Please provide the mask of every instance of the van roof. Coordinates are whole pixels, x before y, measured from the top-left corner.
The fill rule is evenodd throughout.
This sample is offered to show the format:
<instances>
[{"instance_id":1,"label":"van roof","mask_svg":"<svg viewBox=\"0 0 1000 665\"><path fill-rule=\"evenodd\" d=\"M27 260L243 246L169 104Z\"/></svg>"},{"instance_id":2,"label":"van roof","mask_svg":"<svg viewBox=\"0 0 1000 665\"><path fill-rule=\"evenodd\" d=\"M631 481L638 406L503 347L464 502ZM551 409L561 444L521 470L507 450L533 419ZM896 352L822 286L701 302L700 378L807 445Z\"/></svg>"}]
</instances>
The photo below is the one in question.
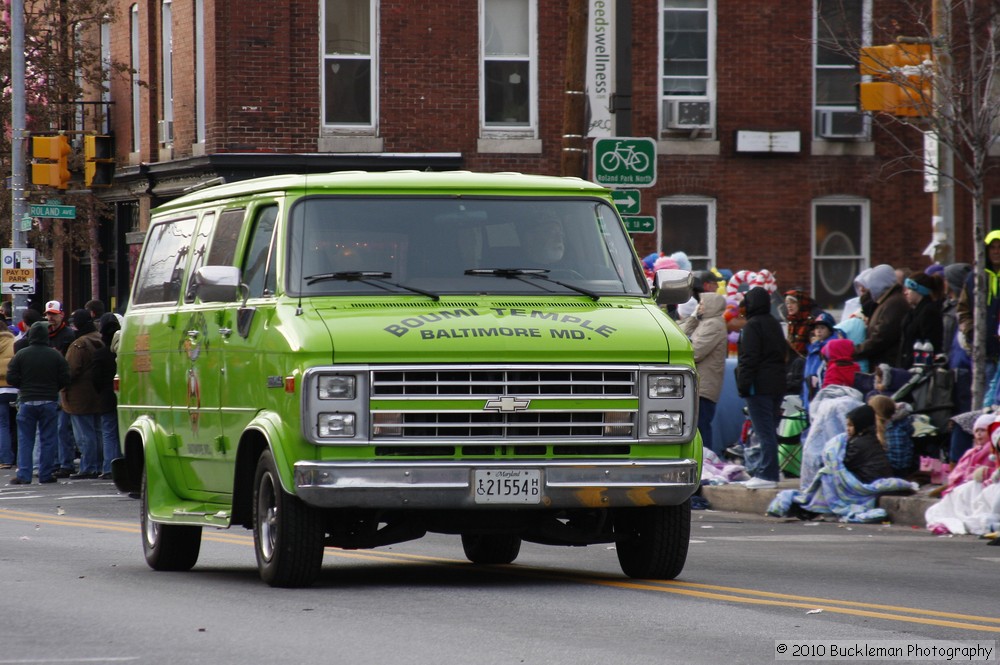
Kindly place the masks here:
<instances>
[{"instance_id":1,"label":"van roof","mask_svg":"<svg viewBox=\"0 0 1000 665\"><path fill-rule=\"evenodd\" d=\"M547 192L599 194L609 192L603 187L576 177L532 175L511 172L479 173L463 171L428 172L407 170L381 172L345 171L316 174L290 174L262 177L204 188L172 200L157 208L158 212L199 203L269 192L285 192L292 191L303 194L311 190L327 192L335 191L356 194L385 192L390 189L395 194L415 193L426 194L435 190L452 195L458 191L483 194L496 193L498 188L508 192L519 190L535 195Z\"/></svg>"}]
</instances>

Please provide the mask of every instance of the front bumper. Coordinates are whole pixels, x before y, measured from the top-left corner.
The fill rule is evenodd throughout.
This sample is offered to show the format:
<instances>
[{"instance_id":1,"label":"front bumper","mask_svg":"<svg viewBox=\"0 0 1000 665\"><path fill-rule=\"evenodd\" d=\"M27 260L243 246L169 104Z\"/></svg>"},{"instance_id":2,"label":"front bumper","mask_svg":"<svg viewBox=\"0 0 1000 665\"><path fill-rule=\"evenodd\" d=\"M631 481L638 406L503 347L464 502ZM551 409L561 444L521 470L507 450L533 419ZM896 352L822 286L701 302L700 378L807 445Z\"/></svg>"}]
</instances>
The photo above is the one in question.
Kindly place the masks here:
<instances>
[{"instance_id":1,"label":"front bumper","mask_svg":"<svg viewBox=\"0 0 1000 665\"><path fill-rule=\"evenodd\" d=\"M538 461L468 462L435 461L405 462L333 462L301 461L294 465L294 476L297 494L307 504L321 508L448 509L513 508L534 509L609 508L681 504L698 489L700 481L697 459L676 460ZM476 503L472 481L476 470L536 469L541 473L541 494L539 503L529 504Z\"/></svg>"}]
</instances>

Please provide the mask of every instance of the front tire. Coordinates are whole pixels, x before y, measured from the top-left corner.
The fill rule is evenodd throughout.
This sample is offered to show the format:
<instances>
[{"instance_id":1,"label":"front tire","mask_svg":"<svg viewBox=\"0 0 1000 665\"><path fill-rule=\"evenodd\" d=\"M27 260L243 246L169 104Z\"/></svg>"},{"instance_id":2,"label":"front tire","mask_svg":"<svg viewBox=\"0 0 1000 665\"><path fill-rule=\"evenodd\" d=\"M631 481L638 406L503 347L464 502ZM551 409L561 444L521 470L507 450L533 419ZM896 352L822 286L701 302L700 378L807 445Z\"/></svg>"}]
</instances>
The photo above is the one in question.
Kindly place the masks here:
<instances>
[{"instance_id":1,"label":"front tire","mask_svg":"<svg viewBox=\"0 0 1000 665\"><path fill-rule=\"evenodd\" d=\"M318 511L283 490L273 457L268 449L260 455L255 476L253 506L254 545L260 578L270 586L291 588L312 586L321 569L324 549L324 533Z\"/></svg>"},{"instance_id":2,"label":"front tire","mask_svg":"<svg viewBox=\"0 0 1000 665\"><path fill-rule=\"evenodd\" d=\"M202 528L197 526L185 526L154 523L149 516L147 478L144 470L141 483L141 527L145 560L152 569L159 571L188 571L196 564L200 551Z\"/></svg>"},{"instance_id":3,"label":"front tire","mask_svg":"<svg viewBox=\"0 0 1000 665\"><path fill-rule=\"evenodd\" d=\"M673 579L681 573L685 564L689 544L691 514L690 499L676 506L659 506L623 509L618 510L615 517L615 533L617 554L623 572L629 577L651 579Z\"/></svg>"},{"instance_id":4,"label":"front tire","mask_svg":"<svg viewBox=\"0 0 1000 665\"><path fill-rule=\"evenodd\" d=\"M467 558L471 563L484 565L491 564L510 564L518 557L522 539L518 535L504 534L462 534L461 538L464 551Z\"/></svg>"}]
</instances>

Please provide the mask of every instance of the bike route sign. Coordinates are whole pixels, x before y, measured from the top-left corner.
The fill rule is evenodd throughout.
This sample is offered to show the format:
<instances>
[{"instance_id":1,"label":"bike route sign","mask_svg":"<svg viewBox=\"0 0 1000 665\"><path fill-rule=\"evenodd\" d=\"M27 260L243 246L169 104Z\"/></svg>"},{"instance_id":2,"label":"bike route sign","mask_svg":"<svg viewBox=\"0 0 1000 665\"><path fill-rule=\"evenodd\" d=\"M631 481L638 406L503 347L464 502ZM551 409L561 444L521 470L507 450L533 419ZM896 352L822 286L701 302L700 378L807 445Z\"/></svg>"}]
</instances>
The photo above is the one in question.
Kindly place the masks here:
<instances>
[{"instance_id":1,"label":"bike route sign","mask_svg":"<svg viewBox=\"0 0 1000 665\"><path fill-rule=\"evenodd\" d=\"M652 187L656 181L656 145L654 140L650 138L613 137L594 139L594 182L602 185L616 187Z\"/></svg>"}]
</instances>

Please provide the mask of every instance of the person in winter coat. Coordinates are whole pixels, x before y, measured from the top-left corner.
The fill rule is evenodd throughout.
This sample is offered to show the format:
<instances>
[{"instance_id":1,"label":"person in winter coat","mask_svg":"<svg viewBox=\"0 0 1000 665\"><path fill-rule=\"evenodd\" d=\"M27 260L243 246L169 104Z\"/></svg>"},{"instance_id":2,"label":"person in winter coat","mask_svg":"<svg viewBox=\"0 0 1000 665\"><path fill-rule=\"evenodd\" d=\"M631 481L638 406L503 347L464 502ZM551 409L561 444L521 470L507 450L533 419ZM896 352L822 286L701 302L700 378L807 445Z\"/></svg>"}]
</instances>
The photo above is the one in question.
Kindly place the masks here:
<instances>
[{"instance_id":1,"label":"person in winter coat","mask_svg":"<svg viewBox=\"0 0 1000 665\"><path fill-rule=\"evenodd\" d=\"M70 383L63 391L63 409L70 417L73 433L81 453L79 473L69 475L69 479L97 479L101 472L101 450L98 444L98 435L95 418L101 411L101 401L94 384L95 364L94 360L97 350L103 346L100 333L96 329L88 311L83 308L73 311L72 318L76 331L76 338L67 350L66 358L70 371Z\"/></svg>"},{"instance_id":2,"label":"person in winter coat","mask_svg":"<svg viewBox=\"0 0 1000 665\"><path fill-rule=\"evenodd\" d=\"M747 321L740 334L736 372L736 382L739 395L745 399L753 429L759 440L761 451L759 466L754 471L754 477L744 484L749 489L768 489L776 487L779 479L778 447L776 429L781 413L781 404L786 385L786 353L788 348L779 323L770 313L770 296L763 287L755 287L746 292L744 301Z\"/></svg>"},{"instance_id":3,"label":"person in winter coat","mask_svg":"<svg viewBox=\"0 0 1000 665\"><path fill-rule=\"evenodd\" d=\"M9 385L19 388L19 407L17 416L18 436L17 475L11 479L10 484L30 484L32 477L33 455L37 434L40 444L39 471L39 482L43 484L57 482L54 475L57 465L57 429L59 409L58 404L59 391L69 383L69 367L61 353L49 346L49 323L40 320L32 325L28 333L29 345L17 352L8 365L6 379Z\"/></svg>"},{"instance_id":4,"label":"person in winter coat","mask_svg":"<svg viewBox=\"0 0 1000 665\"><path fill-rule=\"evenodd\" d=\"M943 289L943 283L939 277L917 272L905 279L903 294L907 303L911 308L906 314L902 322L901 339L896 367L904 369L910 369L914 363L914 344L918 342L929 342L933 348L930 361L934 355L948 351L943 346L943 319L940 305Z\"/></svg>"},{"instance_id":5,"label":"person in winter coat","mask_svg":"<svg viewBox=\"0 0 1000 665\"><path fill-rule=\"evenodd\" d=\"M698 427L704 446L721 455L726 447L724 441L718 446L714 446L712 422L722 389L727 351L727 329L723 316L726 306L725 297L715 292L702 292L697 309L685 332L689 335L693 349L694 359L699 377L699 410Z\"/></svg>"},{"instance_id":6,"label":"person in winter coat","mask_svg":"<svg viewBox=\"0 0 1000 665\"><path fill-rule=\"evenodd\" d=\"M990 385L1000 357L1000 338L997 333L1000 322L1000 261L1000 230L993 230L983 239L986 247L986 266L982 269L985 274L986 306L986 321L985 325L986 337L986 368L985 373L986 385ZM959 332L963 335L965 348L972 349L974 321L974 293L976 273L975 268L969 274L957 306Z\"/></svg>"},{"instance_id":7,"label":"person in winter coat","mask_svg":"<svg viewBox=\"0 0 1000 665\"><path fill-rule=\"evenodd\" d=\"M813 323L813 314L814 302L806 292L799 290L791 290L784 293L784 301L786 310L787 332L788 343L797 355L804 358L806 355Z\"/></svg>"},{"instance_id":8,"label":"person in winter coat","mask_svg":"<svg viewBox=\"0 0 1000 665\"><path fill-rule=\"evenodd\" d=\"M822 354L826 361L826 367L823 377L822 387L827 387L831 385L840 385L853 387L856 374L859 370L859 366L853 359L855 348L852 341L845 339L832 339L822 348Z\"/></svg>"},{"instance_id":9,"label":"person in winter coat","mask_svg":"<svg viewBox=\"0 0 1000 665\"><path fill-rule=\"evenodd\" d=\"M872 269L866 279L869 297L874 308L869 317L865 341L855 347L854 360L867 359L873 367L883 363L894 364L897 360L900 341L902 332L901 325L903 318L910 308L903 295L901 286L897 283L895 271L890 265L882 264ZM864 312L865 308L864 301L862 307Z\"/></svg>"},{"instance_id":10,"label":"person in winter coat","mask_svg":"<svg viewBox=\"0 0 1000 665\"><path fill-rule=\"evenodd\" d=\"M833 317L825 312L821 312L814 318L811 341L807 349L807 353L803 370L803 378L801 394L803 407L808 409L809 401L822 386L822 375L825 368L822 350L833 335L835 323Z\"/></svg>"},{"instance_id":11,"label":"person in winter coat","mask_svg":"<svg viewBox=\"0 0 1000 665\"><path fill-rule=\"evenodd\" d=\"M17 389L9 385L5 379L7 368L15 353L14 349L15 337L6 325L0 325L0 469L11 469L15 461L15 456L10 427L10 420L12 412L12 405L17 397Z\"/></svg>"},{"instance_id":12,"label":"person in winter coat","mask_svg":"<svg viewBox=\"0 0 1000 665\"><path fill-rule=\"evenodd\" d=\"M888 478L894 475L885 451L875 433L876 420L874 410L869 405L862 405L849 412L846 424L848 437L844 457L844 465L861 483L868 484L880 478Z\"/></svg>"},{"instance_id":13,"label":"person in winter coat","mask_svg":"<svg viewBox=\"0 0 1000 665\"><path fill-rule=\"evenodd\" d=\"M121 456L117 415L117 401L114 389L114 378L117 372L116 354L112 349L112 343L116 332L120 331L120 325L115 313L105 313L100 318L100 333L103 346L94 353L94 388L100 398L100 439L102 443L102 455L103 459L101 479L111 479L111 461Z\"/></svg>"}]
</instances>

